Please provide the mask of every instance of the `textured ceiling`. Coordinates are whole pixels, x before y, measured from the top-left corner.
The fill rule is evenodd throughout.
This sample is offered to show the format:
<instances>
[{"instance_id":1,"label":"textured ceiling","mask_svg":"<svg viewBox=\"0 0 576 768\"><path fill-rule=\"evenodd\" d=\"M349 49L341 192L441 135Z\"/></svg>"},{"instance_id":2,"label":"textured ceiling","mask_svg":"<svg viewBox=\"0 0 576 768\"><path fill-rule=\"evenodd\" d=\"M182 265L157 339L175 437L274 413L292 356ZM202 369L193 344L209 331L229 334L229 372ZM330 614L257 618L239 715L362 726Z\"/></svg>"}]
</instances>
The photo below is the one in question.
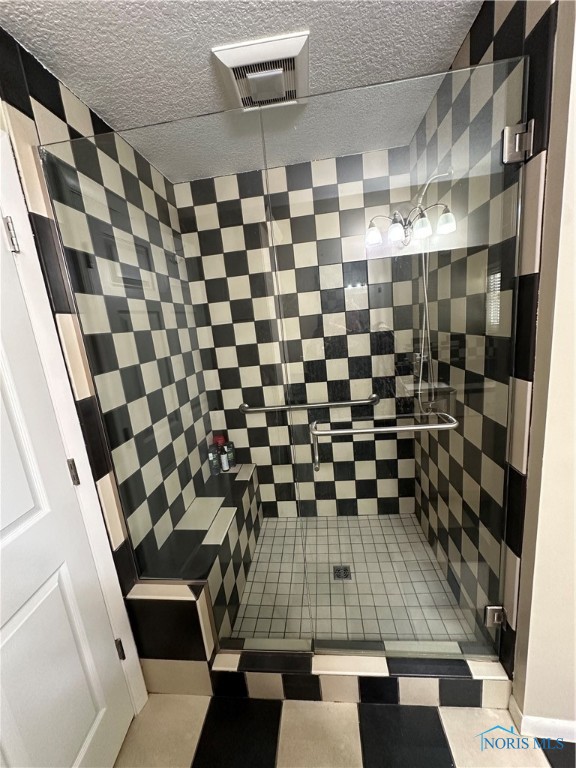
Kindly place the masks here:
<instances>
[{"instance_id":1,"label":"textured ceiling","mask_svg":"<svg viewBox=\"0 0 576 768\"><path fill-rule=\"evenodd\" d=\"M377 149L408 145L445 75L433 75L411 80L311 97L297 104L289 104L263 110L261 115L256 111L233 110L120 132L122 136L146 157L155 159L157 166L169 179L175 182L211 176L218 176L250 170L353 154Z\"/></svg>"},{"instance_id":2,"label":"textured ceiling","mask_svg":"<svg viewBox=\"0 0 576 768\"><path fill-rule=\"evenodd\" d=\"M0 24L116 130L218 111L231 108L211 54L211 47L257 38L310 29L310 93L323 93L447 70L481 6L480 0L107 0L1 0L0 5ZM157 146L148 158L162 170L162 148ZM356 115L351 115L340 127L343 134L354 130Z\"/></svg>"}]
</instances>

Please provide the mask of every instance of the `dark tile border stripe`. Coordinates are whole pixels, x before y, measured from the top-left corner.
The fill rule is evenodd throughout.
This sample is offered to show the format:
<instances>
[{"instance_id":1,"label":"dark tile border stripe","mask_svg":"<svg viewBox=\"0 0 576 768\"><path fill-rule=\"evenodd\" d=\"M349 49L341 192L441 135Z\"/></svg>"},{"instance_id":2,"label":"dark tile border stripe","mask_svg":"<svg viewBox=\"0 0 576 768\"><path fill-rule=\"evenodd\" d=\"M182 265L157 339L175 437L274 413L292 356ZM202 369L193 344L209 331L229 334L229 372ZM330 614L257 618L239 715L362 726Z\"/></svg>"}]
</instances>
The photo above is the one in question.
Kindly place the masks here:
<instances>
[{"instance_id":1,"label":"dark tile border stripe","mask_svg":"<svg viewBox=\"0 0 576 768\"><path fill-rule=\"evenodd\" d=\"M207 661L205 649L200 625L197 602L189 600L127 598L125 602L138 651L139 657L149 659Z\"/></svg>"},{"instance_id":2,"label":"dark tile border stripe","mask_svg":"<svg viewBox=\"0 0 576 768\"><path fill-rule=\"evenodd\" d=\"M539 274L530 274L517 277L516 324L514 362L513 373L514 377L532 382L534 374L537 312L539 288Z\"/></svg>"},{"instance_id":3,"label":"dark tile border stripe","mask_svg":"<svg viewBox=\"0 0 576 768\"><path fill-rule=\"evenodd\" d=\"M309 674L291 674L283 674L282 677L285 699L307 700L320 701L322 700L320 685L320 680L318 676Z\"/></svg>"},{"instance_id":4,"label":"dark tile border stripe","mask_svg":"<svg viewBox=\"0 0 576 768\"><path fill-rule=\"evenodd\" d=\"M507 674L510 679L513 677L516 641L516 632L508 625L502 626L501 633L499 659Z\"/></svg>"},{"instance_id":5,"label":"dark tile border stripe","mask_svg":"<svg viewBox=\"0 0 576 768\"><path fill-rule=\"evenodd\" d=\"M60 243L55 222L39 214L30 213L29 218L36 242L43 274L47 288L53 313L67 314L76 312L68 278L63 272L63 261L61 253Z\"/></svg>"},{"instance_id":6,"label":"dark tile border stripe","mask_svg":"<svg viewBox=\"0 0 576 768\"><path fill-rule=\"evenodd\" d=\"M95 396L76 401L76 406L93 476L96 481L108 474L112 469L111 458L102 426L99 407Z\"/></svg>"},{"instance_id":7,"label":"dark tile border stripe","mask_svg":"<svg viewBox=\"0 0 576 768\"><path fill-rule=\"evenodd\" d=\"M238 672L217 672L211 671L210 675L212 682L214 696L244 697L248 697L248 691L244 673Z\"/></svg>"},{"instance_id":8,"label":"dark tile border stripe","mask_svg":"<svg viewBox=\"0 0 576 768\"><path fill-rule=\"evenodd\" d=\"M138 579L131 542L128 538L113 552L113 557L123 596L126 597Z\"/></svg>"},{"instance_id":9,"label":"dark tile border stripe","mask_svg":"<svg viewBox=\"0 0 576 768\"><path fill-rule=\"evenodd\" d=\"M506 497L507 511L505 537L505 543L517 557L521 557L522 551L522 541L524 524L527 486L527 477L508 464L506 474Z\"/></svg>"},{"instance_id":10,"label":"dark tile border stripe","mask_svg":"<svg viewBox=\"0 0 576 768\"><path fill-rule=\"evenodd\" d=\"M439 690L440 706L482 707L483 680L445 679L439 679Z\"/></svg>"},{"instance_id":11,"label":"dark tile border stripe","mask_svg":"<svg viewBox=\"0 0 576 768\"><path fill-rule=\"evenodd\" d=\"M7 104L17 109L30 118L34 117L20 55L20 46L11 36L0 27L0 94Z\"/></svg>"},{"instance_id":12,"label":"dark tile border stripe","mask_svg":"<svg viewBox=\"0 0 576 768\"><path fill-rule=\"evenodd\" d=\"M471 678L472 674L465 660L457 659L429 659L407 658L388 658L387 661L389 671L391 676L426 677L450 677Z\"/></svg>"},{"instance_id":13,"label":"dark tile border stripe","mask_svg":"<svg viewBox=\"0 0 576 768\"><path fill-rule=\"evenodd\" d=\"M399 704L399 687L398 678L394 677L359 677L359 683L360 701L366 703Z\"/></svg>"},{"instance_id":14,"label":"dark tile border stripe","mask_svg":"<svg viewBox=\"0 0 576 768\"><path fill-rule=\"evenodd\" d=\"M306 673L311 674L312 666L312 654L303 652L301 653L275 653L243 652L240 657L238 668L239 671L272 672L283 673Z\"/></svg>"}]
</instances>

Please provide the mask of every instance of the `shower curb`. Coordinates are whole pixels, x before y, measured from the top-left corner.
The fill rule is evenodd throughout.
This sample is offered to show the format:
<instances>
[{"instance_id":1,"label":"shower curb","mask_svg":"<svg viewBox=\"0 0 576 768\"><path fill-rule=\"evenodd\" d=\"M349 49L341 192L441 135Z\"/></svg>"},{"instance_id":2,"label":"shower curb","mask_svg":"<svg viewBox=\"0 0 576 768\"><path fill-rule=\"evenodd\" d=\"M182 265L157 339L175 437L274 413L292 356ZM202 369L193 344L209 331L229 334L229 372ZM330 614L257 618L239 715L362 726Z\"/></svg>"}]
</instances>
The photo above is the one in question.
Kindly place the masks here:
<instances>
[{"instance_id":1,"label":"shower curb","mask_svg":"<svg viewBox=\"0 0 576 768\"><path fill-rule=\"evenodd\" d=\"M210 672L214 695L284 700L289 699L430 706L453 706L507 709L511 691L511 684L500 662L431 658L408 658L377 656L346 656L308 653L290 654L245 651L241 653L221 652L215 656Z\"/></svg>"}]
</instances>

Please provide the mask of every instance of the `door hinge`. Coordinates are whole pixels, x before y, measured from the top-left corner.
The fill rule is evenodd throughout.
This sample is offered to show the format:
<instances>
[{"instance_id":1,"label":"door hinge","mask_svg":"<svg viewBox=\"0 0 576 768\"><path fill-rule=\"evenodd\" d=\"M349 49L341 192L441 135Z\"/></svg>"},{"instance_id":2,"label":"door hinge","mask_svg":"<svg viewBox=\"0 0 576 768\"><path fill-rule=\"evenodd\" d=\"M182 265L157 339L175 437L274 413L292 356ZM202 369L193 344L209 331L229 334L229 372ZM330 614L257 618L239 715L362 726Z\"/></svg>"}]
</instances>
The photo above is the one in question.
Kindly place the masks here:
<instances>
[{"instance_id":1,"label":"door hinge","mask_svg":"<svg viewBox=\"0 0 576 768\"><path fill-rule=\"evenodd\" d=\"M534 126L534 118L527 123L520 123L516 125L505 127L503 131L502 148L502 162L506 164L524 162L533 156Z\"/></svg>"},{"instance_id":2,"label":"door hinge","mask_svg":"<svg viewBox=\"0 0 576 768\"><path fill-rule=\"evenodd\" d=\"M122 661L126 659L125 651L124 650L122 641L119 637L115 639L115 644L119 659Z\"/></svg>"},{"instance_id":3,"label":"door hinge","mask_svg":"<svg viewBox=\"0 0 576 768\"><path fill-rule=\"evenodd\" d=\"M78 473L74 459L68 459L67 462L69 471L72 481L73 485L76 486L80 485L80 481Z\"/></svg>"},{"instance_id":4,"label":"door hinge","mask_svg":"<svg viewBox=\"0 0 576 768\"><path fill-rule=\"evenodd\" d=\"M502 605L494 605L490 606L486 606L484 610L484 624L486 628L491 628L500 626L504 623L506 614Z\"/></svg>"},{"instance_id":5,"label":"door hinge","mask_svg":"<svg viewBox=\"0 0 576 768\"><path fill-rule=\"evenodd\" d=\"M12 218L11 216L4 217L4 222L10 243L10 249L12 253L20 253L20 248Z\"/></svg>"}]
</instances>

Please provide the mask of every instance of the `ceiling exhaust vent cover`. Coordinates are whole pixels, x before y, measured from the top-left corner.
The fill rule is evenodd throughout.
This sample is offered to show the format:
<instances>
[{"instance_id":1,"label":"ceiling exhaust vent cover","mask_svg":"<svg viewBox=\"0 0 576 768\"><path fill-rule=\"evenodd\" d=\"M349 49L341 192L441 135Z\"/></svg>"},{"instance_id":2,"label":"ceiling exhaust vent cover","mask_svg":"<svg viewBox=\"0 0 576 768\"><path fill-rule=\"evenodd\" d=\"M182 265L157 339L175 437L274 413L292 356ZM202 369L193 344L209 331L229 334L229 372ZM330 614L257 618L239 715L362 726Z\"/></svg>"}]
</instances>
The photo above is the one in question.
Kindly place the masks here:
<instances>
[{"instance_id":1,"label":"ceiling exhaust vent cover","mask_svg":"<svg viewBox=\"0 0 576 768\"><path fill-rule=\"evenodd\" d=\"M219 47L212 50L226 79L229 90L239 107L252 108L276 104L291 102L298 98L308 95L309 70L308 61L308 31L284 36Z\"/></svg>"}]
</instances>

